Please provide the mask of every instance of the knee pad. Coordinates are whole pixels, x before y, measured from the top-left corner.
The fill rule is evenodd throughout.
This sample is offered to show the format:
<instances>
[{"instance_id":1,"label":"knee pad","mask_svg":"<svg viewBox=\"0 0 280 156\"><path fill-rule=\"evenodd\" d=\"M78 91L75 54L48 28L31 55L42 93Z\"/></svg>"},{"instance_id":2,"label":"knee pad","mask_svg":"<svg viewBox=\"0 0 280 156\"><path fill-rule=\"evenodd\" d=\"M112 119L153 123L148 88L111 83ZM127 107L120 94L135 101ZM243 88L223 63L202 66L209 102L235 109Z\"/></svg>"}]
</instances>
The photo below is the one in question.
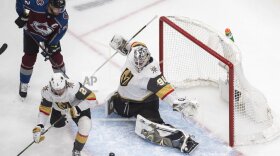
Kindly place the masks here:
<instances>
[{"instance_id":1,"label":"knee pad","mask_svg":"<svg viewBox=\"0 0 280 156\"><path fill-rule=\"evenodd\" d=\"M27 69L32 69L36 61L37 55L37 53L33 53L29 54L25 53L22 58L22 64L21 66Z\"/></svg>"},{"instance_id":2,"label":"knee pad","mask_svg":"<svg viewBox=\"0 0 280 156\"><path fill-rule=\"evenodd\" d=\"M54 53L51 57L52 59L51 63L53 68L55 68L55 69L64 67L64 64L63 57L60 52L58 52Z\"/></svg>"},{"instance_id":3,"label":"knee pad","mask_svg":"<svg viewBox=\"0 0 280 156\"><path fill-rule=\"evenodd\" d=\"M78 122L78 130L81 135L88 136L91 129L92 124L91 119L86 116L84 116L80 118Z\"/></svg>"}]
</instances>

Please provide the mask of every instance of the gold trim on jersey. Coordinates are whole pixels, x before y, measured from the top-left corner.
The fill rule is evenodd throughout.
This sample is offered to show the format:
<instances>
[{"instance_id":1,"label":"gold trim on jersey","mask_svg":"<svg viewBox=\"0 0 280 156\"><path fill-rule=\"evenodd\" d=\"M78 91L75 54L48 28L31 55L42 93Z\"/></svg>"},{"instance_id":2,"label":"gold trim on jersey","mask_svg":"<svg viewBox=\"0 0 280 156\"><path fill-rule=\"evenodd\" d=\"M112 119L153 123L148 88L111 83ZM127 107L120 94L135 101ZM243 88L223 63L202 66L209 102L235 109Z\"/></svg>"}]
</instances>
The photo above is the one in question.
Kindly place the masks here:
<instances>
[{"instance_id":1,"label":"gold trim on jersey","mask_svg":"<svg viewBox=\"0 0 280 156\"><path fill-rule=\"evenodd\" d=\"M163 99L169 94L173 91L174 91L174 88L169 84L165 86L156 93L157 96L161 99Z\"/></svg>"},{"instance_id":2,"label":"gold trim on jersey","mask_svg":"<svg viewBox=\"0 0 280 156\"><path fill-rule=\"evenodd\" d=\"M134 76L131 71L127 68L126 68L122 74L120 78L120 85L123 86L127 86L130 81L133 77Z\"/></svg>"},{"instance_id":3,"label":"gold trim on jersey","mask_svg":"<svg viewBox=\"0 0 280 156\"><path fill-rule=\"evenodd\" d=\"M45 115L49 115L51 112L51 107L47 107L42 105L39 106L39 111L45 114Z\"/></svg>"},{"instance_id":4,"label":"gold trim on jersey","mask_svg":"<svg viewBox=\"0 0 280 156\"><path fill-rule=\"evenodd\" d=\"M92 91L86 98L86 100L96 100L96 97L94 93Z\"/></svg>"},{"instance_id":5,"label":"gold trim on jersey","mask_svg":"<svg viewBox=\"0 0 280 156\"><path fill-rule=\"evenodd\" d=\"M85 144L87 140L88 136L80 135L82 134L78 133L77 132L76 139L79 143Z\"/></svg>"}]
</instances>

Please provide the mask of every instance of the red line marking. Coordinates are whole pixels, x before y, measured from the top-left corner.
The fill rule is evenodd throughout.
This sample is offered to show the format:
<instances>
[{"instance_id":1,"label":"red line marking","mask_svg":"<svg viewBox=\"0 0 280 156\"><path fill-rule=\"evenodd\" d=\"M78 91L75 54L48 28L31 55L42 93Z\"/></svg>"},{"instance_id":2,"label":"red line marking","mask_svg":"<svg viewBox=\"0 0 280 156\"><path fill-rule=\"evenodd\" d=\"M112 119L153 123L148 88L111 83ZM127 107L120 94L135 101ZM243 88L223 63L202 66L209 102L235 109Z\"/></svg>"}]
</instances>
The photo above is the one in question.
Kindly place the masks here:
<instances>
[{"instance_id":1,"label":"red line marking","mask_svg":"<svg viewBox=\"0 0 280 156\"><path fill-rule=\"evenodd\" d=\"M85 41L80 37L73 32L68 29L68 30L67 32L78 40L90 49L91 49L91 51L95 52L99 55L101 56L106 60L111 56L105 56L104 53L99 50L87 42ZM111 63L115 66L119 68L121 67L118 63L111 61L109 62ZM94 57L93 60L94 62Z\"/></svg>"},{"instance_id":2,"label":"red line marking","mask_svg":"<svg viewBox=\"0 0 280 156\"><path fill-rule=\"evenodd\" d=\"M133 12L119 18L115 20L105 24L94 29L79 36L82 37L86 36L94 32L100 31L101 30L113 24L128 18L129 17L136 14L140 12L156 5L166 0L160 0L158 1L157 1L141 8Z\"/></svg>"},{"instance_id":3,"label":"red line marking","mask_svg":"<svg viewBox=\"0 0 280 156\"><path fill-rule=\"evenodd\" d=\"M142 11L158 4L166 0L159 0L146 6L133 12L126 15L118 19L103 25L88 32L81 35L78 35L73 32L69 29L68 29L67 33L68 33L78 40L82 43L92 51L97 53L97 54L101 56L106 60L110 57L104 55L104 53L99 50L95 47L93 46L88 42L84 40L83 41L83 37L90 34L91 33L99 31L106 27L107 27L113 24L123 20L129 17ZM113 61L110 61L110 63L119 68L121 68L121 66L117 63Z\"/></svg>"}]
</instances>

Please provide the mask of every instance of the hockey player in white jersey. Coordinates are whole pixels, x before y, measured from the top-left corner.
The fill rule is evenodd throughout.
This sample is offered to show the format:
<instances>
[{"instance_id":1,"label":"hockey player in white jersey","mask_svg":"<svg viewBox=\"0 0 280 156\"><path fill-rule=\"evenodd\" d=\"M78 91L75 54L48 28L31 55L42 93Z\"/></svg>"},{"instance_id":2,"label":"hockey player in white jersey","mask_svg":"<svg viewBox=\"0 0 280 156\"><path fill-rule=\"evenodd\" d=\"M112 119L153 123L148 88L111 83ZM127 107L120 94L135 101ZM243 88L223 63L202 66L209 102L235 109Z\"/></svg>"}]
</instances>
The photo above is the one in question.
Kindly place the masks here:
<instances>
[{"instance_id":1,"label":"hockey player in white jersey","mask_svg":"<svg viewBox=\"0 0 280 156\"><path fill-rule=\"evenodd\" d=\"M114 112L124 117L130 117L134 116L137 117L135 131L137 135L159 145L172 147L180 149L184 153L189 153L197 147L198 143L193 140L190 135L186 134L181 130L175 128L169 124L165 124L160 115L159 110L159 98L172 106L173 110L178 111L187 116L194 116L197 110L198 103L195 101L188 100L184 98L178 98L172 86L166 81L159 68L159 63L154 60L145 44L140 42L126 43L126 40L122 36L115 35L111 41L110 46L123 55L127 56L126 62L122 69L123 71L120 78L120 84L116 92L108 97L106 110L108 115Z\"/></svg>"},{"instance_id":2,"label":"hockey player in white jersey","mask_svg":"<svg viewBox=\"0 0 280 156\"><path fill-rule=\"evenodd\" d=\"M88 89L84 87L81 83L77 82L72 82L71 80L67 79L60 73L55 73L51 78L48 85L43 88L41 93L42 95L42 100L39 108L39 112L37 124L33 130L33 137L35 142L38 143L44 140L45 137L41 134L44 132L44 128L50 115L50 124L54 125L54 127L59 128L65 126L67 120L65 117L59 120L63 115L69 113L74 121L78 127L78 131L74 142L74 146L72 152L72 156L81 156L80 152L83 148L87 140L89 133L91 129L91 114L90 110L96 103L96 97L94 93Z\"/></svg>"}]
</instances>

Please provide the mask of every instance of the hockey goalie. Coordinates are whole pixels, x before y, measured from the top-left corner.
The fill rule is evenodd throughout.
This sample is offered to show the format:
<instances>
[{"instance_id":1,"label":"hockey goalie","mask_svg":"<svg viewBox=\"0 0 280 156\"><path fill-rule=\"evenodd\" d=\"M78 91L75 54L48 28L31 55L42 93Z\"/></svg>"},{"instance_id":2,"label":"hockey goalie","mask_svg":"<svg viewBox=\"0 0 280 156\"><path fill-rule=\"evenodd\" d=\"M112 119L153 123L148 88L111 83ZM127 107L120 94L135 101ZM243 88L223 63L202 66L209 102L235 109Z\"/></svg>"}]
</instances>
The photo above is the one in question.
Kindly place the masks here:
<instances>
[{"instance_id":1,"label":"hockey goalie","mask_svg":"<svg viewBox=\"0 0 280 156\"><path fill-rule=\"evenodd\" d=\"M144 43L138 42L129 43L122 37L116 34L111 41L110 46L119 53L127 57L126 63L123 67L118 90L108 97L106 110L108 115L114 112L123 117L137 117L136 122L135 133L139 136L153 143L163 146L173 147L179 149L181 152L189 154L197 147L198 143L188 134L164 122L161 117L159 111L159 99L163 100L163 102L170 104L174 111L177 111L181 113L185 116L193 116L197 113L198 103L193 100L188 100L185 98L179 98L176 94L174 89L171 84L166 81L159 68L159 64L151 55L147 47Z\"/></svg>"}]
</instances>

